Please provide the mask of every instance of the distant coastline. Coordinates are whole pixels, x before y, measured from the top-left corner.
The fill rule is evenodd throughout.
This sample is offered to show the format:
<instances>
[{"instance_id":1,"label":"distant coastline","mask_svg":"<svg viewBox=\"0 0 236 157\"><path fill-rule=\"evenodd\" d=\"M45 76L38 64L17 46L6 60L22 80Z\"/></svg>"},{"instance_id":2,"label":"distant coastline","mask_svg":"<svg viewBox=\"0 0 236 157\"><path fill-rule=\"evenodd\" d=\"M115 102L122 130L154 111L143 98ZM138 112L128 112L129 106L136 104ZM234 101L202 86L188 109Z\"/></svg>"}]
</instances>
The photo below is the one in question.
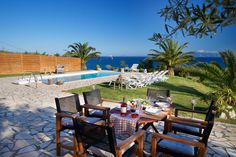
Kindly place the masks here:
<instances>
[{"instance_id":1,"label":"distant coastline","mask_svg":"<svg viewBox=\"0 0 236 157\"><path fill-rule=\"evenodd\" d=\"M98 59L92 59L87 62L87 65L88 69L95 69L96 65L101 65L99 66L103 69L107 69L106 66L107 65L112 65L113 67L120 68L120 61L125 61L129 68L130 66L131 68L132 64L139 63L144 60L148 56L103 56ZM201 55L195 56L194 54L196 61L209 63L213 61L217 62L218 63L223 67L224 65L222 58L219 57L219 55L205 56ZM159 63L155 63L156 66Z\"/></svg>"}]
</instances>

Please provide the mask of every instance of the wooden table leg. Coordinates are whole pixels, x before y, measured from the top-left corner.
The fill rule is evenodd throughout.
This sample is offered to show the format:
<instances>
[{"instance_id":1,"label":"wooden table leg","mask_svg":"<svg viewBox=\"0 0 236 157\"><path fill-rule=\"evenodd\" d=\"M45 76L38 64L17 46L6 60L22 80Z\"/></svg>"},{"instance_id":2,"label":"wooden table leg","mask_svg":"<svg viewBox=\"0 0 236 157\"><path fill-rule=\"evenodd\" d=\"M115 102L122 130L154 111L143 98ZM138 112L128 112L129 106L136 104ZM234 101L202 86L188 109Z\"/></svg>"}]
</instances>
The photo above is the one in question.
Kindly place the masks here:
<instances>
[{"instance_id":1,"label":"wooden table leg","mask_svg":"<svg viewBox=\"0 0 236 157\"><path fill-rule=\"evenodd\" d=\"M148 123L144 125L142 129L145 130L147 130L151 125L153 129L156 133L160 133L158 131L153 124L154 123Z\"/></svg>"},{"instance_id":2,"label":"wooden table leg","mask_svg":"<svg viewBox=\"0 0 236 157\"><path fill-rule=\"evenodd\" d=\"M153 123L151 125L153 129L156 133L159 133L157 129L156 128Z\"/></svg>"}]
</instances>

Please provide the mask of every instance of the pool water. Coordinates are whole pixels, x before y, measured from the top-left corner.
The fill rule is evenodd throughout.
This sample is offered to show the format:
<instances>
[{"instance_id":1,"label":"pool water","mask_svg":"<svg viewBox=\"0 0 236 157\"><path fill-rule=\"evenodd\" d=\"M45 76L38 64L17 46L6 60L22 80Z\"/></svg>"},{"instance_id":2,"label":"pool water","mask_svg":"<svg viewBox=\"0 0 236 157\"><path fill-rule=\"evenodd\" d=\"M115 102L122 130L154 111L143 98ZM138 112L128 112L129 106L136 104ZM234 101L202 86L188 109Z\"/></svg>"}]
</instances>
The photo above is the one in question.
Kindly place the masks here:
<instances>
[{"instance_id":1,"label":"pool water","mask_svg":"<svg viewBox=\"0 0 236 157\"><path fill-rule=\"evenodd\" d=\"M119 75L119 72L95 72L97 73L81 74L69 76L64 76L54 77L53 80L54 78L54 83L59 82L57 81L62 80L64 82L69 82L73 81L82 80L94 78L104 77L106 76ZM42 82L46 84L48 84L48 77L47 79L43 79Z\"/></svg>"}]
</instances>

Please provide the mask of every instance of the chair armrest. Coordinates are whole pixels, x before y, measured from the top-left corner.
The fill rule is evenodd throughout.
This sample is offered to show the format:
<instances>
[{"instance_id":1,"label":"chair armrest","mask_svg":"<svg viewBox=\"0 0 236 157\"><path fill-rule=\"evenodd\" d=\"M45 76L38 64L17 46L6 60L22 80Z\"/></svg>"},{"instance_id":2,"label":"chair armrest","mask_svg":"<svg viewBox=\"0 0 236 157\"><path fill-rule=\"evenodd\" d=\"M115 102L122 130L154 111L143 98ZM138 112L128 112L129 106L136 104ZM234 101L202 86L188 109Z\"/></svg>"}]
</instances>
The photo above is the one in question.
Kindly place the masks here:
<instances>
[{"instance_id":1,"label":"chair armrest","mask_svg":"<svg viewBox=\"0 0 236 157\"><path fill-rule=\"evenodd\" d=\"M172 141L185 144L191 145L195 147L203 148L206 146L202 143L197 141L189 141L184 139L172 137L167 135L156 133L152 133L152 140L155 140L159 138L159 139L163 139Z\"/></svg>"},{"instance_id":2,"label":"chair armrest","mask_svg":"<svg viewBox=\"0 0 236 157\"><path fill-rule=\"evenodd\" d=\"M205 114L206 114L206 111L201 111L197 110L187 109L176 108L175 111L175 116L177 117L178 116L178 112L181 111L194 113Z\"/></svg>"},{"instance_id":3,"label":"chair armrest","mask_svg":"<svg viewBox=\"0 0 236 157\"><path fill-rule=\"evenodd\" d=\"M75 118L79 116L75 114L59 113L55 113L56 117L63 118Z\"/></svg>"},{"instance_id":4,"label":"chair armrest","mask_svg":"<svg viewBox=\"0 0 236 157\"><path fill-rule=\"evenodd\" d=\"M193 123L199 123L205 125L207 124L207 121L195 119L185 118L171 116L166 120L170 121L174 121L172 122L179 121Z\"/></svg>"},{"instance_id":5,"label":"chair armrest","mask_svg":"<svg viewBox=\"0 0 236 157\"><path fill-rule=\"evenodd\" d=\"M144 131L142 130L140 130L133 135L121 142L122 143L117 144L117 149L120 150L124 149L125 148L131 144L133 142L139 139L144 137ZM142 144L144 143L140 143L138 144Z\"/></svg>"},{"instance_id":6,"label":"chair armrest","mask_svg":"<svg viewBox=\"0 0 236 157\"><path fill-rule=\"evenodd\" d=\"M206 151L205 149L205 145L203 143L195 141L190 141L183 139L172 137L170 136L157 133L152 133L152 137L151 150L151 157L156 157L157 149L157 140L163 139L172 141L185 144L191 145L195 147L199 147L199 151L198 156L204 156L204 152Z\"/></svg>"},{"instance_id":7,"label":"chair armrest","mask_svg":"<svg viewBox=\"0 0 236 157\"><path fill-rule=\"evenodd\" d=\"M101 110L105 110L109 111L111 109L109 107L99 106L92 105L86 104L84 105L79 106L86 109L90 109Z\"/></svg>"},{"instance_id":8,"label":"chair armrest","mask_svg":"<svg viewBox=\"0 0 236 157\"><path fill-rule=\"evenodd\" d=\"M110 122L110 117L109 112L110 114L110 109L111 108L102 106L98 106L86 104L85 105L81 105L82 108L86 109L85 111L85 114L87 116L89 116L89 112L88 114L87 111L86 110L90 109L99 110L101 110L103 113L103 119L104 119L106 124L109 124Z\"/></svg>"},{"instance_id":9,"label":"chair armrest","mask_svg":"<svg viewBox=\"0 0 236 157\"><path fill-rule=\"evenodd\" d=\"M168 124L173 123L181 124L185 125L199 128L204 129L206 128L207 122L204 121L199 123L188 121L183 121L175 119L168 119L167 118L166 123L170 123Z\"/></svg>"}]
</instances>

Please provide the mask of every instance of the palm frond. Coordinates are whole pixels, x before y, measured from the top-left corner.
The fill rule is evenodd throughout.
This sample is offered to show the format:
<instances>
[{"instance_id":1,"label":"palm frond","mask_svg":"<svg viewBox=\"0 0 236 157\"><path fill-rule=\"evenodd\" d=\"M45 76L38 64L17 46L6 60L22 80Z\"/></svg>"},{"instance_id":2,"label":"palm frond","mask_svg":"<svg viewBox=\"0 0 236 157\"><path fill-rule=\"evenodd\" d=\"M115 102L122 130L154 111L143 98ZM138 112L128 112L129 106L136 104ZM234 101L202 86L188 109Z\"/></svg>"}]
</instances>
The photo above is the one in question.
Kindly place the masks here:
<instances>
[{"instance_id":1,"label":"palm frond","mask_svg":"<svg viewBox=\"0 0 236 157\"><path fill-rule=\"evenodd\" d=\"M177 44L179 43L171 39L169 39L164 42L162 42L158 44L160 48L162 51L157 50L153 49L150 51L154 52L153 54L149 54L149 55L153 61L156 61L166 65L166 67L174 67L174 66L187 63L192 60L192 55L189 53L183 53L183 49L186 48L188 43L185 43L181 45Z\"/></svg>"}]
</instances>

